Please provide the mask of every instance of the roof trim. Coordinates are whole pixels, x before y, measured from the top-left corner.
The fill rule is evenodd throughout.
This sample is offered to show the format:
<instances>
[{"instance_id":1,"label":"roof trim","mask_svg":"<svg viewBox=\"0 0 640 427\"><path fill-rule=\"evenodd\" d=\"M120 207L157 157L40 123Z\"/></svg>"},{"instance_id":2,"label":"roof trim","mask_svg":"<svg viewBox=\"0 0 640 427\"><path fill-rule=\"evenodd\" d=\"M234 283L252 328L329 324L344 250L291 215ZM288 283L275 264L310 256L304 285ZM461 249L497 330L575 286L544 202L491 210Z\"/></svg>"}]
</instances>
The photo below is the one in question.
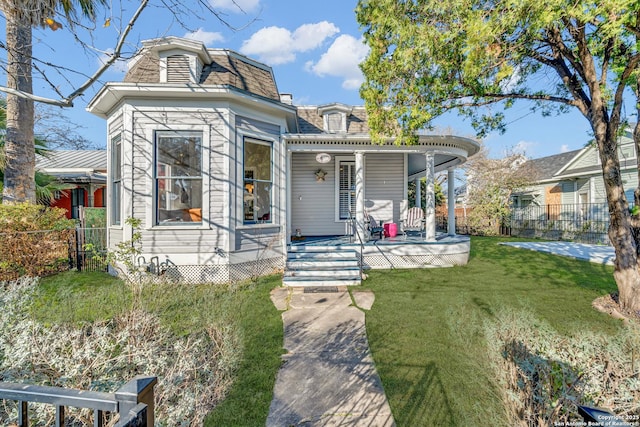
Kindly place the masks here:
<instances>
[{"instance_id":1,"label":"roof trim","mask_svg":"<svg viewBox=\"0 0 640 427\"><path fill-rule=\"evenodd\" d=\"M295 107L270 98L265 97L242 90L230 85L214 85L186 84L148 83L143 84L118 82L107 82L96 94L87 105L86 110L91 113L104 118L108 117L110 111L121 101L126 98L151 99L183 99L194 100L211 98L218 99L230 98L245 102L254 104L258 102L267 104L285 113L295 114Z\"/></svg>"}]
</instances>

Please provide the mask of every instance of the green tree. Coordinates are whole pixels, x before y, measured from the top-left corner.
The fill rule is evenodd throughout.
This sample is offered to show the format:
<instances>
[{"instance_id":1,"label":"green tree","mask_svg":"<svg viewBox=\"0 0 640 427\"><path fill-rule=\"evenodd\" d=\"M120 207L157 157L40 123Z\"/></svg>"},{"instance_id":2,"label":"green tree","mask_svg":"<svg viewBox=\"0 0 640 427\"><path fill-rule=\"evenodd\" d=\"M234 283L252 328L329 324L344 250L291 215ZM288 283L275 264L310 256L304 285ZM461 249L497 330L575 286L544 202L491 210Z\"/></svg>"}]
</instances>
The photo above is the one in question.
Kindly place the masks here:
<instances>
[{"instance_id":1,"label":"green tree","mask_svg":"<svg viewBox=\"0 0 640 427\"><path fill-rule=\"evenodd\" d=\"M438 177L434 183L435 201L436 206L441 206L445 200L445 196L442 189L443 176ZM416 191L416 183L414 179L408 183L407 190L409 203L409 207L415 207ZM421 177L419 180L420 184L421 196L423 199L426 194L426 177ZM424 206L424 202L422 202L420 206Z\"/></svg>"},{"instance_id":2,"label":"green tree","mask_svg":"<svg viewBox=\"0 0 640 427\"><path fill-rule=\"evenodd\" d=\"M625 100L637 102L640 89L638 78L640 19L639 3L634 0L547 0L517 0L488 2L472 0L360 0L356 10L357 18L365 30L364 37L371 50L362 67L366 80L361 89L370 119L373 139L379 140L400 125L400 140L410 140L416 130L429 127L433 118L453 110L470 119L480 137L490 130L505 130L504 110L518 101L527 101L544 113L563 112L575 107L590 124L601 161L605 188L611 220L608 234L616 253L614 276L623 308L640 310L639 236L634 232L637 215L632 215L624 191L616 145L620 130L625 126L623 111ZM636 146L640 149L640 128L636 126ZM637 189L636 202L640 202L640 189Z\"/></svg>"},{"instance_id":3,"label":"green tree","mask_svg":"<svg viewBox=\"0 0 640 427\"><path fill-rule=\"evenodd\" d=\"M484 146L480 152L463 165L467 176L467 194L465 202L468 208L466 212L466 223L474 233L485 235L496 235L500 233L500 228L510 213L511 198L514 192L525 188L537 180L537 171L527 162L524 154L511 152L499 159L489 158L487 150Z\"/></svg>"}]
</instances>

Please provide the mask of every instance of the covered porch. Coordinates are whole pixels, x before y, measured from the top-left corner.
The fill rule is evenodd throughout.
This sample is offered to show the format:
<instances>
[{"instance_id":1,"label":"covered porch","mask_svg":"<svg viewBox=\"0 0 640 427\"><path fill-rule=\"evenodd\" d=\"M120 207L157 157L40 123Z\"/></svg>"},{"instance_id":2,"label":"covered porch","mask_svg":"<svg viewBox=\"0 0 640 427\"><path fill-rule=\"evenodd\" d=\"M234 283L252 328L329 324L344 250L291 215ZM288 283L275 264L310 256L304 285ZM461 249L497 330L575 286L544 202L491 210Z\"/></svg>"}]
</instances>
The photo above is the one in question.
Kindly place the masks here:
<instances>
[{"instance_id":1,"label":"covered porch","mask_svg":"<svg viewBox=\"0 0 640 427\"><path fill-rule=\"evenodd\" d=\"M311 248L332 251L344 249L355 251L362 259L362 268L367 269L419 268L430 267L447 267L466 264L468 260L470 247L470 237L460 235L450 235L445 232L437 232L434 240L426 241L423 236L415 232L408 232L406 236L400 235L378 239L371 239L365 242L360 242L354 239L353 235L337 236L311 237L293 241L290 246L297 249Z\"/></svg>"},{"instance_id":2,"label":"covered porch","mask_svg":"<svg viewBox=\"0 0 640 427\"><path fill-rule=\"evenodd\" d=\"M393 224L399 235L403 232L403 223L407 217L407 210L411 205L423 210L424 224L422 235L424 242L437 242L435 208L435 175L439 172L447 171L447 198L450 214L447 235L455 236L454 204L455 200L455 169L478 150L478 144L470 139L453 136L421 136L415 145L396 145L393 141L380 145L372 144L366 135L287 135L287 158L286 162L287 178L287 233L287 245L301 237L348 235L365 242L371 239L369 228L371 218L380 224ZM416 183L415 195L409 198L408 185L412 181ZM420 179L426 180L426 191L421 192Z\"/></svg>"}]
</instances>

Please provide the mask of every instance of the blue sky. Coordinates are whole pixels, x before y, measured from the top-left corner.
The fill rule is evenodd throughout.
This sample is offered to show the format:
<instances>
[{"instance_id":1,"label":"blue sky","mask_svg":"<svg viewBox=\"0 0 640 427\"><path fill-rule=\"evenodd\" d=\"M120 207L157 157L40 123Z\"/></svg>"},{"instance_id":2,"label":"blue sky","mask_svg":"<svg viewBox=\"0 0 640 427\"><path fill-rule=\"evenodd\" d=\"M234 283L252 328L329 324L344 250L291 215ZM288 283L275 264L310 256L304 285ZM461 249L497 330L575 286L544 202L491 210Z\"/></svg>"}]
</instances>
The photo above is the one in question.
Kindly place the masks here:
<instances>
[{"instance_id":1,"label":"blue sky","mask_svg":"<svg viewBox=\"0 0 640 427\"><path fill-rule=\"evenodd\" d=\"M196 13L177 13L178 19L156 0L152 0L128 39L125 51L128 55L140 47L141 40L169 35L191 37L201 40L209 47L233 49L272 66L280 92L291 93L296 104L317 105L333 102L362 105L357 88L363 77L357 66L367 53L354 12L357 1L337 0L308 1L292 0L209 0L211 5L236 29L229 29L207 11L196 9ZM90 51L81 49L67 28L55 31L44 29L34 31L35 53L39 67L45 70L46 78L37 75L34 82L34 93L41 96L57 97L46 80L54 83L62 94L67 95L98 67L99 61L115 43L119 31L133 12L136 2L124 2L124 12L115 0L111 8L102 11L91 42L97 49ZM523 150L527 156L535 158L581 148L590 139L588 122L576 112L555 117L544 117L529 112L529 107L523 103L511 109L507 116L510 124L505 135L491 134L484 140L493 157L500 157L508 149ZM105 146L106 122L84 111L88 102L105 81L122 81L125 64L120 64L102 76L100 81L74 102L75 106L68 114L72 120L83 125L86 137L98 146ZM473 132L469 124L452 114L435 122L438 126L463 136L472 136ZM185 8L195 8L198 1L183 2ZM101 25L108 17L112 19L109 28ZM182 19L187 26L179 24ZM88 33L80 31L87 38Z\"/></svg>"}]
</instances>

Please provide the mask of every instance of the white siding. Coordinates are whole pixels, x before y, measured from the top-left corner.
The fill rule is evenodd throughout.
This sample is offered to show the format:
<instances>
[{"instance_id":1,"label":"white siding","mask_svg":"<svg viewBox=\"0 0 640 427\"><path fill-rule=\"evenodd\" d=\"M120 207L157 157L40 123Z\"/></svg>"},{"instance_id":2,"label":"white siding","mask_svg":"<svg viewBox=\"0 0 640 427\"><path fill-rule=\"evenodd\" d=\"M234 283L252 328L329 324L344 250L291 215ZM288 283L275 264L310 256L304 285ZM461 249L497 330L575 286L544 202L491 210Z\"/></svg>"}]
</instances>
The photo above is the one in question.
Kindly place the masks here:
<instances>
[{"instance_id":1,"label":"white siding","mask_svg":"<svg viewBox=\"0 0 640 427\"><path fill-rule=\"evenodd\" d=\"M335 153L331 153L332 159L331 163L321 164L315 161L316 153L292 153L291 203L292 215L291 232L295 233L298 228L304 236L339 235L344 234L346 230L344 221L336 221L335 172ZM400 222L400 205L404 192L404 154L365 154L365 207L378 221L389 222ZM323 182L316 181L315 173L319 168L327 173Z\"/></svg>"},{"instance_id":2,"label":"white siding","mask_svg":"<svg viewBox=\"0 0 640 427\"><path fill-rule=\"evenodd\" d=\"M138 111L134 112L133 175L133 216L142 220L145 228L142 232L143 252L152 252L156 254L177 254L213 252L216 247L228 251L229 232L228 222L225 218L226 207L229 203L229 196L225 186L228 181L228 168L224 166L229 142L225 139L225 115L212 110L207 112L201 110L196 113L185 111L162 112L154 111ZM203 188L209 187L209 195L203 194L203 207L209 199L208 217L203 209L203 219L209 227L181 225L175 227L153 227L153 146L154 130L187 130L203 131L203 138L209 137L209 142L203 141L203 163L210 166L203 174Z\"/></svg>"},{"instance_id":3,"label":"white siding","mask_svg":"<svg viewBox=\"0 0 640 427\"><path fill-rule=\"evenodd\" d=\"M375 217L378 222L385 223L391 222L399 223L400 219L400 205L404 192L404 156L401 154L366 154L366 161L365 190L365 209Z\"/></svg>"},{"instance_id":4,"label":"white siding","mask_svg":"<svg viewBox=\"0 0 640 427\"><path fill-rule=\"evenodd\" d=\"M292 234L299 228L304 236L333 235L340 235L345 233L345 223L335 221L335 155L332 154L332 159L331 163L321 164L315 161L315 153L292 153L291 199L292 221L291 226ZM323 182L317 182L314 173L321 168L327 173Z\"/></svg>"}]
</instances>

